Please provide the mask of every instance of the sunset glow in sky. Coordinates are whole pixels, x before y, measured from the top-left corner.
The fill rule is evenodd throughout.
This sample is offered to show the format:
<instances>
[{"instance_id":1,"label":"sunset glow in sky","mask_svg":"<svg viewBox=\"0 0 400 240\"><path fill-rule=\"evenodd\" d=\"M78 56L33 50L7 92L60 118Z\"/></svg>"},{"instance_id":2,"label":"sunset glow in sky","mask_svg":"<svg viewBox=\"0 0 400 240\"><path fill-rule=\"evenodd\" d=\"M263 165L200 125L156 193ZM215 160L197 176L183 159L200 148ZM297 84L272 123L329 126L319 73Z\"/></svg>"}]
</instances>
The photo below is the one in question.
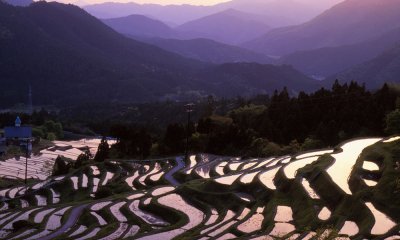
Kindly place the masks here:
<instances>
[{"instance_id":1,"label":"sunset glow in sky","mask_svg":"<svg viewBox=\"0 0 400 240\"><path fill-rule=\"evenodd\" d=\"M232 0L53 0L55 1L63 3L70 3L81 6L94 4L98 3L109 2L120 2L122 3L133 2L142 4L151 3L163 5L179 4L202 5L214 5L219 3L231 1ZM321 1L325 1L325 3L330 3L330 5L334 5L334 4L342 1L344 0L293 0L295 1L307 4L316 5L321 5ZM51 0L46 0L49 1L53 1ZM37 1L39 0L34 0Z\"/></svg>"},{"instance_id":2,"label":"sunset glow in sky","mask_svg":"<svg viewBox=\"0 0 400 240\"><path fill-rule=\"evenodd\" d=\"M81 5L86 5L105 2L126 2L147 3L152 3L164 5L173 4L181 4L202 5L214 5L220 3L230 1L228 0L178 0L57 0L58 2L67 3L71 3Z\"/></svg>"}]
</instances>

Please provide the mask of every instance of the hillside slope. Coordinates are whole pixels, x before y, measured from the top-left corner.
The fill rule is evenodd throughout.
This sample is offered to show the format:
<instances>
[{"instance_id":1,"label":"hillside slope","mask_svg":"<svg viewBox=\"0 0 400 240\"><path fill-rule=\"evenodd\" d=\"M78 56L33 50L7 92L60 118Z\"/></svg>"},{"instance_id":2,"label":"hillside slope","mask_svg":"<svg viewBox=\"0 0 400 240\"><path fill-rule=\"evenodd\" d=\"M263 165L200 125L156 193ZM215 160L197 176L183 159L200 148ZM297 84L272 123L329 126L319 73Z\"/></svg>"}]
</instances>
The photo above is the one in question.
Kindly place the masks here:
<instances>
[{"instance_id":1,"label":"hillside slope","mask_svg":"<svg viewBox=\"0 0 400 240\"><path fill-rule=\"evenodd\" d=\"M393 47L395 44L400 42L400 28L397 28L373 40L354 44L336 47L328 47L312 50L295 52L295 53L287 55L281 58L279 62L292 65L297 69L308 75L312 75L326 77L337 73L354 66L373 59L388 49Z\"/></svg>"},{"instance_id":2,"label":"hillside slope","mask_svg":"<svg viewBox=\"0 0 400 240\"><path fill-rule=\"evenodd\" d=\"M218 64L225 63L243 62L272 63L274 62L274 60L264 55L260 54L235 46L228 45L211 40L207 39L200 39L184 40L170 39L153 38L149 39L142 39L143 41L153 45L155 45L168 51L176 53L188 58L196 59L201 61L214 63Z\"/></svg>"},{"instance_id":3,"label":"hillside slope","mask_svg":"<svg viewBox=\"0 0 400 240\"><path fill-rule=\"evenodd\" d=\"M208 38L220 42L234 45L254 38L260 36L268 31L270 28L265 24L256 20L257 16L231 9L204 17L184 24L175 29L180 32L182 37L186 39L201 38Z\"/></svg>"},{"instance_id":4,"label":"hillside slope","mask_svg":"<svg viewBox=\"0 0 400 240\"><path fill-rule=\"evenodd\" d=\"M362 83L366 83L367 87L375 89L380 87L385 83L400 83L400 43L397 46L387 50L381 54L377 57L369 61L353 67L346 70L342 72L332 76L327 79L327 84L337 79L342 82L348 82L354 80Z\"/></svg>"},{"instance_id":5,"label":"hillside slope","mask_svg":"<svg viewBox=\"0 0 400 240\"><path fill-rule=\"evenodd\" d=\"M112 28L116 31L122 34L127 35L146 37L151 37L170 38L176 36L176 34L172 28L160 21L152 19L142 15L129 15L129 16L118 18L104 19L102 20L104 23Z\"/></svg>"}]
</instances>

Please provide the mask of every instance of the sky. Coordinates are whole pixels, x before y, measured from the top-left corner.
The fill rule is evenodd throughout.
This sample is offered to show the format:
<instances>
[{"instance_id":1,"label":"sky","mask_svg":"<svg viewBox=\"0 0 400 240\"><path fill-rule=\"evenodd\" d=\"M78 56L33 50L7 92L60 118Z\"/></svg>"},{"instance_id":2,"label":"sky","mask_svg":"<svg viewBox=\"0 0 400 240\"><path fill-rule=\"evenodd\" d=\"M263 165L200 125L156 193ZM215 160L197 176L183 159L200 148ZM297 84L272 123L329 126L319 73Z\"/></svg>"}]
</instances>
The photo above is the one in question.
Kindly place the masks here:
<instances>
[{"instance_id":1,"label":"sky","mask_svg":"<svg viewBox=\"0 0 400 240\"><path fill-rule=\"evenodd\" d=\"M82 6L87 5L105 2L125 2L148 3L152 3L164 5L175 4L181 4L202 5L214 5L219 3L231 1L229 0L54 0L56 1L64 3L71 3ZM336 3L344 0L295 0L296 1L314 5L320 5L322 1ZM46 1L50 1L52 0L48 0Z\"/></svg>"},{"instance_id":2,"label":"sky","mask_svg":"<svg viewBox=\"0 0 400 240\"><path fill-rule=\"evenodd\" d=\"M105 2L126 2L147 3L154 3L163 5L174 4L181 4L202 5L214 5L220 3L230 1L228 0L56 0L59 2L68 3L72 3L80 5L86 5Z\"/></svg>"}]
</instances>

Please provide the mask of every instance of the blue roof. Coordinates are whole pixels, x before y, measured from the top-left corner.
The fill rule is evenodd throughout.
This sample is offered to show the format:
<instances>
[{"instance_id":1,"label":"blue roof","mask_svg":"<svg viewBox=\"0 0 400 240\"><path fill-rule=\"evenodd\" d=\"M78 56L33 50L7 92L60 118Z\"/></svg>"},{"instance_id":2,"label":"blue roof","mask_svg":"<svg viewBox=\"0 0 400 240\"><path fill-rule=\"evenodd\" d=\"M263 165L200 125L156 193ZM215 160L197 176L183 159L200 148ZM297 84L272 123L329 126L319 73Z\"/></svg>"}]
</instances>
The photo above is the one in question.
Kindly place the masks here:
<instances>
[{"instance_id":1,"label":"blue roof","mask_svg":"<svg viewBox=\"0 0 400 240\"><path fill-rule=\"evenodd\" d=\"M18 115L15 121L15 125L21 125L22 123L22 122L19 116Z\"/></svg>"},{"instance_id":2,"label":"blue roof","mask_svg":"<svg viewBox=\"0 0 400 240\"><path fill-rule=\"evenodd\" d=\"M32 128L30 127L5 127L4 130L4 134L6 138L31 138L32 136Z\"/></svg>"}]
</instances>

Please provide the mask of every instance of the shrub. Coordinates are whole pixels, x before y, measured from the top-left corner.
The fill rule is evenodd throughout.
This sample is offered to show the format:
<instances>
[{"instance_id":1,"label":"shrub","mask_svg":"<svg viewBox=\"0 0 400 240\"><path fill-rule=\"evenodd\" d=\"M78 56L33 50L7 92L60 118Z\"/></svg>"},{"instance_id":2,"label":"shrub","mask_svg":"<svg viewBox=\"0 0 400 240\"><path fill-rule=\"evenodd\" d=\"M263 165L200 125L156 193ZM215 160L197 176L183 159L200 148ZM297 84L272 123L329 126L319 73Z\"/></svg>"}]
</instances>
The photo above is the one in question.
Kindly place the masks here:
<instances>
[{"instance_id":1,"label":"shrub","mask_svg":"<svg viewBox=\"0 0 400 240\"><path fill-rule=\"evenodd\" d=\"M16 233L17 232L22 229L27 228L31 228L35 226L35 224L29 221L24 220L21 220L13 222L13 229Z\"/></svg>"},{"instance_id":2,"label":"shrub","mask_svg":"<svg viewBox=\"0 0 400 240\"><path fill-rule=\"evenodd\" d=\"M114 194L113 193L113 192L110 187L106 186L102 187L96 192L95 198L97 199L100 199L108 197Z\"/></svg>"}]
</instances>

